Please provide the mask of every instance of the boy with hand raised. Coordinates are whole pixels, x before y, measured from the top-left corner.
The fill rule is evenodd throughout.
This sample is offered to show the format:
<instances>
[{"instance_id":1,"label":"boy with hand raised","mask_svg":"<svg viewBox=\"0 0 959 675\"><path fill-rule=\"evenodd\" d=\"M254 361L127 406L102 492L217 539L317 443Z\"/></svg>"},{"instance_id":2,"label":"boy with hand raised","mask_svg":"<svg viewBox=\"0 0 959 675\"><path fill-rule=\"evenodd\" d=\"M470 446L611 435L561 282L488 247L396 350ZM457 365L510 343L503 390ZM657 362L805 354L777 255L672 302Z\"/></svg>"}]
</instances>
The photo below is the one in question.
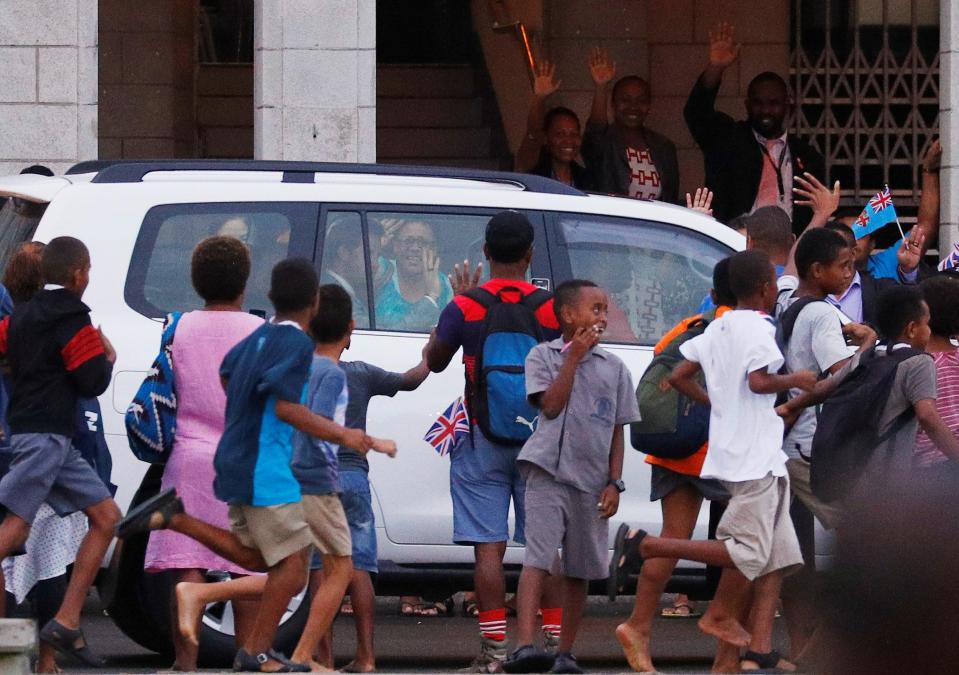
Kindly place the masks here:
<instances>
[{"instance_id":1,"label":"boy with hand raised","mask_svg":"<svg viewBox=\"0 0 959 675\"><path fill-rule=\"evenodd\" d=\"M554 297L554 308L563 337L535 346L526 359L527 396L540 411L539 423L517 459L526 479L526 554L518 588L519 646L502 665L505 672L536 672L583 673L571 652L584 608L588 581L607 578L608 519L617 512L623 485L624 425L639 419L639 411L629 371L619 358L597 346L607 325L607 293L590 281L570 280L557 287ZM555 567L559 548L563 551L561 564L564 586L563 620L558 652L555 657L533 646L536 629L536 613L546 578Z\"/></svg>"}]
</instances>

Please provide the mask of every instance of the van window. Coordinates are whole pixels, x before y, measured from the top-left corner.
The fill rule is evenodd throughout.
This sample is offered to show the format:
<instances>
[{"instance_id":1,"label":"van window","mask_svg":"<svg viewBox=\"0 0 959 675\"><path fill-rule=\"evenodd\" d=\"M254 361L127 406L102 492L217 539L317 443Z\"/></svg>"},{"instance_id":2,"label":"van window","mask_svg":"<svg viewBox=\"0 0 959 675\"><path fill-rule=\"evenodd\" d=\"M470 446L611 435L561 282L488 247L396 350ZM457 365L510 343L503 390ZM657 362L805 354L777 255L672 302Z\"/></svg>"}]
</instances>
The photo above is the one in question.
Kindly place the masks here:
<instances>
[{"instance_id":1,"label":"van window","mask_svg":"<svg viewBox=\"0 0 959 675\"><path fill-rule=\"evenodd\" d=\"M485 227L490 218L489 214L480 215L402 212L368 212L367 220L370 235L368 255L373 270L374 310L375 327L379 329L418 332L428 332L437 322L440 312L454 296L448 278L455 265L469 259L471 267L484 260L483 250Z\"/></svg>"},{"instance_id":2,"label":"van window","mask_svg":"<svg viewBox=\"0 0 959 675\"><path fill-rule=\"evenodd\" d=\"M712 270L716 262L732 253L730 249L710 238L682 228L649 222L606 219L590 216L562 217L558 219L569 257L570 270L573 277L592 280L607 290L610 299L607 331L603 341L648 345L653 345L679 321L696 313L712 286Z\"/></svg>"},{"instance_id":3,"label":"van window","mask_svg":"<svg viewBox=\"0 0 959 675\"><path fill-rule=\"evenodd\" d=\"M324 234L320 281L324 284L334 283L343 287L351 297L353 308L353 317L357 328L370 328L370 315L368 305L367 276L367 258L364 246L361 213L350 211L329 211L324 218Z\"/></svg>"},{"instance_id":4,"label":"van window","mask_svg":"<svg viewBox=\"0 0 959 675\"><path fill-rule=\"evenodd\" d=\"M161 317L172 311L187 311L200 308L203 302L193 289L191 278L191 257L195 245L209 236L220 235L236 237L248 245L251 253L252 265L245 295L244 308L265 315L273 314L268 295L272 266L285 258L297 255L311 256L314 241L317 206L310 204L262 204L231 203L227 204L179 204L154 207L146 215L135 246L124 292L128 303L136 311L152 318Z\"/></svg>"},{"instance_id":5,"label":"van window","mask_svg":"<svg viewBox=\"0 0 959 675\"><path fill-rule=\"evenodd\" d=\"M33 202L18 198L12 197L4 199L0 211L0 279L5 274L6 266L10 258L21 243L31 241L48 204Z\"/></svg>"}]
</instances>

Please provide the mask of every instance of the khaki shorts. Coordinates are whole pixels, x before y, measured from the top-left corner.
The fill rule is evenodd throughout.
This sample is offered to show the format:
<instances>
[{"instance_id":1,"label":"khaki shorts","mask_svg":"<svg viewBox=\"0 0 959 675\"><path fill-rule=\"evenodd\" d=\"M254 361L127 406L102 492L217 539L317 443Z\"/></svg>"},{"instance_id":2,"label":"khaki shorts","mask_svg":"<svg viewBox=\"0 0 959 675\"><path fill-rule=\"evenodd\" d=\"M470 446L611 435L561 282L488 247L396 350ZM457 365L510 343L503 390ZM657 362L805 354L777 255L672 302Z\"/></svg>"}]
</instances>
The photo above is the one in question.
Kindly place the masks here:
<instances>
[{"instance_id":1,"label":"khaki shorts","mask_svg":"<svg viewBox=\"0 0 959 675\"><path fill-rule=\"evenodd\" d=\"M726 510L717 527L716 539L724 542L736 567L747 579L752 580L778 570L789 574L801 567L803 560L799 544L789 512L790 499L788 478L769 475L761 479L739 482L721 481L731 496Z\"/></svg>"},{"instance_id":2,"label":"khaki shorts","mask_svg":"<svg viewBox=\"0 0 959 675\"><path fill-rule=\"evenodd\" d=\"M308 525L311 530L315 545L321 554L340 557L347 557L352 555L352 544L348 521L339 496L335 494L321 495L303 494L302 499L303 508Z\"/></svg>"},{"instance_id":3,"label":"khaki shorts","mask_svg":"<svg viewBox=\"0 0 959 675\"><path fill-rule=\"evenodd\" d=\"M790 480L791 491L827 529L835 529L841 518L841 510L835 505L824 503L814 495L811 488L810 478L811 464L803 459L788 459L786 465Z\"/></svg>"},{"instance_id":4,"label":"khaki shorts","mask_svg":"<svg viewBox=\"0 0 959 675\"><path fill-rule=\"evenodd\" d=\"M304 510L301 502L295 502L269 506L257 506L233 504L229 508L229 516L231 524L231 531L244 546L257 549L261 554L268 567L272 567L288 557L306 548L314 543L314 538L304 516Z\"/></svg>"}]
</instances>

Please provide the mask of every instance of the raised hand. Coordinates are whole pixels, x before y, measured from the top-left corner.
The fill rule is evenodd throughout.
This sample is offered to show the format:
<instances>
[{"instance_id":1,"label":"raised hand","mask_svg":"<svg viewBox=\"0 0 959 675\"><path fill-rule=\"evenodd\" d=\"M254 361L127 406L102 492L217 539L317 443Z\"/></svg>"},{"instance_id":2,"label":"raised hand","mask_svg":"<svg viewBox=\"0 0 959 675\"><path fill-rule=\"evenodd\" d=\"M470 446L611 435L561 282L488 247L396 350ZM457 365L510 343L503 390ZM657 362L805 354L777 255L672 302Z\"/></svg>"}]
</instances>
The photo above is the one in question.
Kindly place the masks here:
<instances>
[{"instance_id":1,"label":"raised hand","mask_svg":"<svg viewBox=\"0 0 959 675\"><path fill-rule=\"evenodd\" d=\"M605 86L615 78L616 72L616 64L611 58L607 50L600 47L594 47L591 53L589 63L591 77L597 87Z\"/></svg>"},{"instance_id":2,"label":"raised hand","mask_svg":"<svg viewBox=\"0 0 959 675\"><path fill-rule=\"evenodd\" d=\"M533 87L533 92L536 97L545 99L559 89L561 82L555 79L555 65L551 62L547 60L542 60L536 66L536 72Z\"/></svg>"},{"instance_id":3,"label":"raised hand","mask_svg":"<svg viewBox=\"0 0 959 675\"><path fill-rule=\"evenodd\" d=\"M818 218L824 223L829 219L839 206L840 194L840 182L836 180L831 190L810 173L806 172L801 176L794 176L796 186L792 188L794 195L802 199L794 199L794 204L810 207Z\"/></svg>"},{"instance_id":4,"label":"raised hand","mask_svg":"<svg viewBox=\"0 0 959 675\"><path fill-rule=\"evenodd\" d=\"M462 269L459 264L455 264L452 273L448 275L448 279L452 288L454 295L463 293L479 285L482 276L483 264L482 262L477 263L475 271L471 277L470 272L470 265L468 260L464 260Z\"/></svg>"},{"instance_id":5,"label":"raised hand","mask_svg":"<svg viewBox=\"0 0 959 675\"><path fill-rule=\"evenodd\" d=\"M686 193L686 198L687 208L704 214L708 216L712 216L713 212L711 208L711 204L713 197L713 193L706 187L696 189L695 196L691 196L690 193Z\"/></svg>"},{"instance_id":6,"label":"raised hand","mask_svg":"<svg viewBox=\"0 0 959 675\"><path fill-rule=\"evenodd\" d=\"M710 46L709 51L709 65L719 68L724 69L733 64L739 57L741 45L735 42L735 30L733 25L727 22L721 22L713 29L708 34Z\"/></svg>"},{"instance_id":7,"label":"raised hand","mask_svg":"<svg viewBox=\"0 0 959 675\"><path fill-rule=\"evenodd\" d=\"M900 245L897 254L897 261L902 272L907 273L912 273L918 266L921 261L925 243L925 234L920 227L914 227Z\"/></svg>"},{"instance_id":8,"label":"raised hand","mask_svg":"<svg viewBox=\"0 0 959 675\"><path fill-rule=\"evenodd\" d=\"M942 152L941 142L937 138L930 146L923 157L922 164L923 171L930 173L938 173L940 169Z\"/></svg>"},{"instance_id":9,"label":"raised hand","mask_svg":"<svg viewBox=\"0 0 959 675\"><path fill-rule=\"evenodd\" d=\"M441 285L440 276L438 272L440 261L437 252L431 248L424 249L424 282L427 295L431 296L434 300L438 300L441 294Z\"/></svg>"},{"instance_id":10,"label":"raised hand","mask_svg":"<svg viewBox=\"0 0 959 675\"><path fill-rule=\"evenodd\" d=\"M570 358L581 359L587 352L598 344L602 335L596 326L590 326L577 329L568 347Z\"/></svg>"}]
</instances>

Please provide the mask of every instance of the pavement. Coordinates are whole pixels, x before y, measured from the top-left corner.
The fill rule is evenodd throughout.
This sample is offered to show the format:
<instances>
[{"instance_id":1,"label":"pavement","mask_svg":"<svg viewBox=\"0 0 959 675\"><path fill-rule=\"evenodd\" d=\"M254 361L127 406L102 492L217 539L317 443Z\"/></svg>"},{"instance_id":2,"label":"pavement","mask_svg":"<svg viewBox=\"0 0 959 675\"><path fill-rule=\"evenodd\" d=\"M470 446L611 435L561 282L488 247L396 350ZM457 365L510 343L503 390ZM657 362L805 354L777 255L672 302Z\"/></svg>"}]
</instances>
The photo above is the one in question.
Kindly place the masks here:
<instances>
[{"instance_id":1,"label":"pavement","mask_svg":"<svg viewBox=\"0 0 959 675\"><path fill-rule=\"evenodd\" d=\"M378 602L376 632L377 665L380 672L404 672L431 673L452 672L466 665L472 659L477 641L476 619L462 617L458 611L451 617L419 618L399 616L397 598L380 598ZM65 673L152 673L170 668L170 660L144 649L124 636L94 603L90 603L84 619L84 630L91 646L108 660L108 668L96 670L79 667L62 659L60 665ZM604 598L591 598L577 641L576 653L581 665L591 673L629 672L612 629L629 614L631 602L625 598L611 604ZM716 641L698 632L695 619L657 618L653 628L653 657L661 673L708 673ZM340 667L350 661L355 646L352 619L341 615L334 624L334 649L336 666ZM782 619L777 619L774 643L782 651L785 647L785 629ZM222 672L215 669L200 672Z\"/></svg>"}]
</instances>

